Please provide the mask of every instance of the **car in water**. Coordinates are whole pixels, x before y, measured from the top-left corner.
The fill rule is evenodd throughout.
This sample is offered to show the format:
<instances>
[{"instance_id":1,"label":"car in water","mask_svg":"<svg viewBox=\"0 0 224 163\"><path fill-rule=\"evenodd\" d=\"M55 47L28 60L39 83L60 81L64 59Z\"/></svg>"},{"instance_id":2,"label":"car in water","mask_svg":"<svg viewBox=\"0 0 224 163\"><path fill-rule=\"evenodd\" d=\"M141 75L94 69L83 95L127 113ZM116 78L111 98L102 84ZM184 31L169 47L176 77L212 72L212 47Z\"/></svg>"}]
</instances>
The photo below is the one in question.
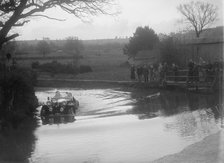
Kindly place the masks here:
<instances>
[{"instance_id":1,"label":"car in water","mask_svg":"<svg viewBox=\"0 0 224 163\"><path fill-rule=\"evenodd\" d=\"M75 116L77 110L79 106L79 102L71 95L73 94L66 92L65 94L67 95L63 96L59 91L57 91L54 97L50 99L48 96L48 101L43 105L42 105L40 113L41 118L47 117L62 116Z\"/></svg>"}]
</instances>

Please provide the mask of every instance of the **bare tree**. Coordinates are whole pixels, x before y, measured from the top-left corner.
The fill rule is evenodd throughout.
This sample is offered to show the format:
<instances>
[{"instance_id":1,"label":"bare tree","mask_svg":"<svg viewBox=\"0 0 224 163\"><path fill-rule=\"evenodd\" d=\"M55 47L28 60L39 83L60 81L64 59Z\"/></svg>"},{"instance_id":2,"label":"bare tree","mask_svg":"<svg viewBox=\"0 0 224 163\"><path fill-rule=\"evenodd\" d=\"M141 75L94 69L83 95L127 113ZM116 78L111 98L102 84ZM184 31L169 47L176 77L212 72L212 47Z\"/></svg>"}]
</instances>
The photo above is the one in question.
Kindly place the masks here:
<instances>
[{"instance_id":1,"label":"bare tree","mask_svg":"<svg viewBox=\"0 0 224 163\"><path fill-rule=\"evenodd\" d=\"M15 38L19 36L18 33L11 34L9 35L10 30L14 27L22 26L26 23L30 21L33 17L40 17L38 16L44 17L50 19L59 20L61 19L54 18L43 14L45 11L54 7L58 7L65 11L66 12L72 14L77 17L81 19L83 19L89 16L89 15L106 14L116 14L114 13L110 13L109 8L113 4L113 0L0 0L0 50L4 43Z\"/></svg>"},{"instance_id":2,"label":"bare tree","mask_svg":"<svg viewBox=\"0 0 224 163\"><path fill-rule=\"evenodd\" d=\"M68 37L66 40L65 44L64 45L64 51L68 53L69 54L73 55L73 65L76 65L77 64L79 59L82 58L81 54L84 49L84 45L82 41L83 40L79 40L78 37Z\"/></svg>"},{"instance_id":3,"label":"bare tree","mask_svg":"<svg viewBox=\"0 0 224 163\"><path fill-rule=\"evenodd\" d=\"M50 53L51 49L48 42L44 40L42 40L38 42L37 47L36 47L38 51L42 54L43 54L43 57L47 56L45 55L49 53Z\"/></svg>"},{"instance_id":4,"label":"bare tree","mask_svg":"<svg viewBox=\"0 0 224 163\"><path fill-rule=\"evenodd\" d=\"M64 45L64 50L69 53L75 53L75 55L79 56L81 52L82 51L84 50L84 46L82 40L79 40L78 37L70 37L66 38L66 41Z\"/></svg>"},{"instance_id":5,"label":"bare tree","mask_svg":"<svg viewBox=\"0 0 224 163\"><path fill-rule=\"evenodd\" d=\"M177 8L183 16L188 24L189 22L192 28L193 27L194 30L196 34L196 37L199 38L201 33L203 32L203 30L216 21L218 15L217 14L217 7L212 4L200 1L194 2L193 0L192 2L184 4L179 5Z\"/></svg>"}]
</instances>

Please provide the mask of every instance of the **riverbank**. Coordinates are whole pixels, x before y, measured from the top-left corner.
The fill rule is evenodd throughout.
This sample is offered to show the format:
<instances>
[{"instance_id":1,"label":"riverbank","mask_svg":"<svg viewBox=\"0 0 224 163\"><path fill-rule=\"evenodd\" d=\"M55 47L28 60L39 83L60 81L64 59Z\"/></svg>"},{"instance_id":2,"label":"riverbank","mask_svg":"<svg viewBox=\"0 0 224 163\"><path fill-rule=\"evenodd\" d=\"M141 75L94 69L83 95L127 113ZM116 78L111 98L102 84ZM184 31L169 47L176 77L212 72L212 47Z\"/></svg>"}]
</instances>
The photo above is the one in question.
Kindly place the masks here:
<instances>
[{"instance_id":1,"label":"riverbank","mask_svg":"<svg viewBox=\"0 0 224 163\"><path fill-rule=\"evenodd\" d=\"M205 138L201 141L197 143L191 145L187 147L179 153L178 153L171 155L166 156L152 162L153 163L220 163L224 162L224 130L221 131L215 134L209 136Z\"/></svg>"},{"instance_id":2,"label":"riverbank","mask_svg":"<svg viewBox=\"0 0 224 163\"><path fill-rule=\"evenodd\" d=\"M63 87L82 88L86 89L93 88L109 88L120 87L139 88L161 88L159 84L157 82L145 83L136 81L132 81L108 80L91 80L82 79L84 80L72 79L53 78L38 78L37 86L40 87Z\"/></svg>"}]
</instances>

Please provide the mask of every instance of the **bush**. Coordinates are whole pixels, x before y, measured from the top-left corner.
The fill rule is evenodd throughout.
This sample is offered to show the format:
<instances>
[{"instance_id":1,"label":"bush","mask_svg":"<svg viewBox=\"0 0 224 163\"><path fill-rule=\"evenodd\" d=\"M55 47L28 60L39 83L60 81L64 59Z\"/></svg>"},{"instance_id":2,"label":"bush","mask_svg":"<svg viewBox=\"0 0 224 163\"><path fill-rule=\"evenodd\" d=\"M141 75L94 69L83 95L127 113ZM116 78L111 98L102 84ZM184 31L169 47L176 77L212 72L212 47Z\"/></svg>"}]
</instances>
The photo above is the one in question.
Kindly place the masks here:
<instances>
[{"instance_id":1,"label":"bush","mask_svg":"<svg viewBox=\"0 0 224 163\"><path fill-rule=\"evenodd\" d=\"M31 64L32 69L38 69L40 65L40 64L37 60L36 62L32 62L32 66Z\"/></svg>"},{"instance_id":2,"label":"bush","mask_svg":"<svg viewBox=\"0 0 224 163\"><path fill-rule=\"evenodd\" d=\"M45 63L39 66L39 69L43 71L52 73L53 74L59 73L72 74L77 74L78 72L78 68L76 67L71 66L73 65L65 65L57 62L57 61L53 61L50 63Z\"/></svg>"},{"instance_id":3,"label":"bush","mask_svg":"<svg viewBox=\"0 0 224 163\"><path fill-rule=\"evenodd\" d=\"M81 65L79 68L74 66L70 64L63 64L57 62L57 61L53 61L50 63L45 63L38 66L38 69L42 70L40 71L48 72L52 73L52 75L59 73L70 74L74 74L83 73L92 72L92 68L90 66L86 65Z\"/></svg>"},{"instance_id":4,"label":"bush","mask_svg":"<svg viewBox=\"0 0 224 163\"><path fill-rule=\"evenodd\" d=\"M3 72L5 68L5 67L1 62L0 64L0 72Z\"/></svg>"},{"instance_id":5,"label":"bush","mask_svg":"<svg viewBox=\"0 0 224 163\"><path fill-rule=\"evenodd\" d=\"M36 110L36 108L38 105L38 101L35 95L34 86L36 82L36 76L34 72L30 70L26 69L18 69L18 68L10 72L7 72L3 79L2 77L0 81L0 86L2 101L0 104L0 121L7 126L9 124L15 127L21 123L23 121L28 118L33 118Z\"/></svg>"},{"instance_id":6,"label":"bush","mask_svg":"<svg viewBox=\"0 0 224 163\"><path fill-rule=\"evenodd\" d=\"M185 60L185 56L181 55L181 47L172 36L168 36L160 42L160 54L161 52L160 58L160 62L164 63L165 61L168 65L172 65L170 64L174 63L180 66L186 66Z\"/></svg>"},{"instance_id":7,"label":"bush","mask_svg":"<svg viewBox=\"0 0 224 163\"><path fill-rule=\"evenodd\" d=\"M130 63L127 61L126 61L122 63L118 66L126 68L130 67Z\"/></svg>"},{"instance_id":8,"label":"bush","mask_svg":"<svg viewBox=\"0 0 224 163\"><path fill-rule=\"evenodd\" d=\"M79 69L79 73L85 73L92 72L92 68L90 66L86 65L81 65Z\"/></svg>"}]
</instances>

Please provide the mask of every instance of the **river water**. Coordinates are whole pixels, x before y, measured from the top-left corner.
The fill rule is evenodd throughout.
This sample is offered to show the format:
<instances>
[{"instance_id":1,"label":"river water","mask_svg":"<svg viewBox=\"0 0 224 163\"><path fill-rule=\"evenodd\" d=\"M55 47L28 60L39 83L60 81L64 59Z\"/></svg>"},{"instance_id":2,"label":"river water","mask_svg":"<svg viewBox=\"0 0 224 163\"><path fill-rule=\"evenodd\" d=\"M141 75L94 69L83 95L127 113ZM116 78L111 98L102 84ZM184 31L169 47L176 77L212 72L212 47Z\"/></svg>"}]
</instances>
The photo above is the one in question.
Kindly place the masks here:
<instances>
[{"instance_id":1,"label":"river water","mask_svg":"<svg viewBox=\"0 0 224 163\"><path fill-rule=\"evenodd\" d=\"M75 119L61 119L48 122L43 122L39 117L39 125L33 133L32 142L28 146L33 146L28 148L24 153L29 153L26 157L28 162L41 163L131 163L149 162L170 154L174 154L212 134L218 132L223 124L223 120L220 115L222 111L221 97L214 95L202 95L198 94L156 90L125 90L120 88L102 89L73 89L37 88L36 95L40 102L45 102L48 97L52 97L57 90L64 92L71 92L79 102L80 106L76 114ZM18 141L24 142L26 137ZM19 154L15 152L11 155Z\"/></svg>"}]
</instances>

